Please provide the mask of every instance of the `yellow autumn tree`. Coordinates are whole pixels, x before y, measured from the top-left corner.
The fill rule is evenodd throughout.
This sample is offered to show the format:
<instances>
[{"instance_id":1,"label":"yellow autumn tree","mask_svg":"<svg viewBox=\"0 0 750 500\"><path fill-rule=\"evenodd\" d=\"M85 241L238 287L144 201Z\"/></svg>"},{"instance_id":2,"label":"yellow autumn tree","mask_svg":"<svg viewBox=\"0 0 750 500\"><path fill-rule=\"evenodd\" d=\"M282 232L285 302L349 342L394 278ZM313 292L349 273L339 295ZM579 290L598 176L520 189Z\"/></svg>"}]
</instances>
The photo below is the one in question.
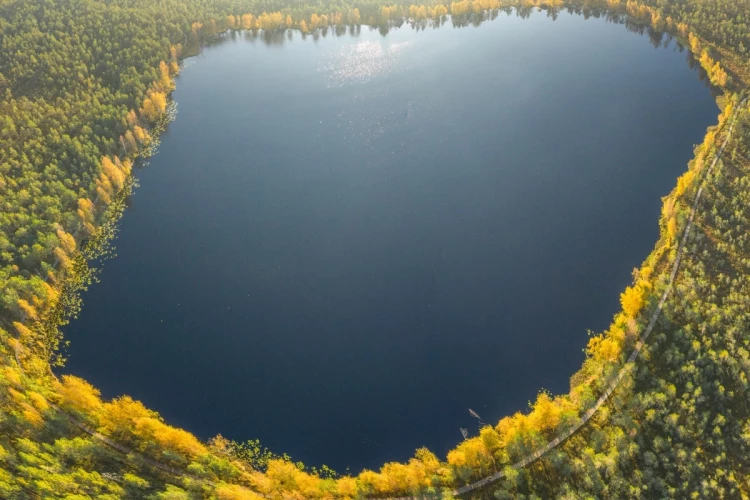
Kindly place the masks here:
<instances>
[{"instance_id":1,"label":"yellow autumn tree","mask_svg":"<svg viewBox=\"0 0 750 500\"><path fill-rule=\"evenodd\" d=\"M719 87L726 87L729 82L729 77L727 73L721 66L717 61L712 68L711 73L711 82L715 85Z\"/></svg>"},{"instance_id":2,"label":"yellow autumn tree","mask_svg":"<svg viewBox=\"0 0 750 500\"><path fill-rule=\"evenodd\" d=\"M156 122L165 112L167 103L166 94L163 92L153 90L149 92L147 99L146 97L143 102L141 110L141 114L148 122Z\"/></svg>"},{"instance_id":3,"label":"yellow autumn tree","mask_svg":"<svg viewBox=\"0 0 750 500\"><path fill-rule=\"evenodd\" d=\"M41 412L45 412L49 408L49 404L43 396L37 392L32 391L28 391L27 394L28 399L30 400L35 409Z\"/></svg>"},{"instance_id":4,"label":"yellow autumn tree","mask_svg":"<svg viewBox=\"0 0 750 500\"><path fill-rule=\"evenodd\" d=\"M157 414L144 406L140 401L134 400L128 396L124 396L115 399L102 405L102 410L100 414L100 431L110 436L125 440L131 440L135 435L135 429L136 423L139 419L148 418L156 418Z\"/></svg>"},{"instance_id":5,"label":"yellow autumn tree","mask_svg":"<svg viewBox=\"0 0 750 500\"><path fill-rule=\"evenodd\" d=\"M129 126L134 127L137 123L137 116L135 110L131 109L126 116L126 121Z\"/></svg>"},{"instance_id":6,"label":"yellow autumn tree","mask_svg":"<svg viewBox=\"0 0 750 500\"><path fill-rule=\"evenodd\" d=\"M248 30L255 29L255 20L253 15L251 14L245 14L241 16L241 25L243 29Z\"/></svg>"},{"instance_id":7,"label":"yellow autumn tree","mask_svg":"<svg viewBox=\"0 0 750 500\"><path fill-rule=\"evenodd\" d=\"M57 261L61 268L66 269L70 267L72 263L70 258L61 247L54 248L52 253L55 257ZM87 227L88 227L88 223L84 223Z\"/></svg>"},{"instance_id":8,"label":"yellow autumn tree","mask_svg":"<svg viewBox=\"0 0 750 500\"><path fill-rule=\"evenodd\" d=\"M259 500L265 498L255 493L250 490L239 485L221 485L214 490L217 500Z\"/></svg>"},{"instance_id":9,"label":"yellow autumn tree","mask_svg":"<svg viewBox=\"0 0 750 500\"><path fill-rule=\"evenodd\" d=\"M633 286L629 287L621 294L620 299L623 310L627 317L634 318L638 315L645 305L646 297L648 290L646 282L642 282Z\"/></svg>"},{"instance_id":10,"label":"yellow autumn tree","mask_svg":"<svg viewBox=\"0 0 750 500\"><path fill-rule=\"evenodd\" d=\"M33 331L22 323L17 321L13 321L13 326L18 334L19 338L22 342L22 345L28 345L31 339L35 336Z\"/></svg>"},{"instance_id":11,"label":"yellow autumn tree","mask_svg":"<svg viewBox=\"0 0 750 500\"><path fill-rule=\"evenodd\" d=\"M492 426L484 426L480 431L480 439L486 451L494 460L495 454L499 452L502 448L502 444L499 433Z\"/></svg>"},{"instance_id":12,"label":"yellow autumn tree","mask_svg":"<svg viewBox=\"0 0 750 500\"><path fill-rule=\"evenodd\" d=\"M59 296L59 292L53 287L46 282L42 282L42 286L45 292L45 296L47 303L52 305L56 303Z\"/></svg>"},{"instance_id":13,"label":"yellow autumn tree","mask_svg":"<svg viewBox=\"0 0 750 500\"><path fill-rule=\"evenodd\" d=\"M39 318L36 310L30 303L23 299L18 299L17 304L19 308L27 318L33 321L37 321Z\"/></svg>"},{"instance_id":14,"label":"yellow autumn tree","mask_svg":"<svg viewBox=\"0 0 750 500\"><path fill-rule=\"evenodd\" d=\"M135 434L140 438L147 442L154 441L169 452L186 455L191 458L206 453L206 449L195 436L184 430L170 426L153 417L144 417L136 419L135 424Z\"/></svg>"},{"instance_id":15,"label":"yellow autumn tree","mask_svg":"<svg viewBox=\"0 0 750 500\"><path fill-rule=\"evenodd\" d=\"M123 186L126 179L126 175L123 172L108 156L103 157L101 162L102 172L110 182L115 189L115 191L119 191Z\"/></svg>"},{"instance_id":16,"label":"yellow autumn tree","mask_svg":"<svg viewBox=\"0 0 750 500\"><path fill-rule=\"evenodd\" d=\"M435 8L435 17L442 17L447 15L448 14L448 10L446 6L442 5L437 5Z\"/></svg>"},{"instance_id":17,"label":"yellow autumn tree","mask_svg":"<svg viewBox=\"0 0 750 500\"><path fill-rule=\"evenodd\" d=\"M114 190L108 178L102 173L96 180L96 189L97 195L99 200L107 205L111 203L111 196L114 194Z\"/></svg>"},{"instance_id":18,"label":"yellow autumn tree","mask_svg":"<svg viewBox=\"0 0 750 500\"><path fill-rule=\"evenodd\" d=\"M56 229L56 233L60 246L66 253L71 254L76 250L76 242L74 237L70 234L63 230L63 229L59 227Z\"/></svg>"},{"instance_id":19,"label":"yellow autumn tree","mask_svg":"<svg viewBox=\"0 0 750 500\"><path fill-rule=\"evenodd\" d=\"M353 8L355 9L350 10L347 15L347 20L349 24L358 25L361 23L361 17L360 12L358 8Z\"/></svg>"},{"instance_id":20,"label":"yellow autumn tree","mask_svg":"<svg viewBox=\"0 0 750 500\"><path fill-rule=\"evenodd\" d=\"M519 438L523 438L523 435L527 433L530 429L530 425L527 416L517 411L513 416L506 417L500 420L496 427L498 433L503 446L507 448L510 443Z\"/></svg>"},{"instance_id":21,"label":"yellow autumn tree","mask_svg":"<svg viewBox=\"0 0 750 500\"><path fill-rule=\"evenodd\" d=\"M668 218L667 227L667 234L670 244L676 242L678 228L677 221L675 217Z\"/></svg>"},{"instance_id":22,"label":"yellow autumn tree","mask_svg":"<svg viewBox=\"0 0 750 500\"><path fill-rule=\"evenodd\" d=\"M135 126L133 130L134 136L138 143L143 144L150 142L151 138L147 130L139 126Z\"/></svg>"},{"instance_id":23,"label":"yellow autumn tree","mask_svg":"<svg viewBox=\"0 0 750 500\"><path fill-rule=\"evenodd\" d=\"M78 206L77 213L82 230L92 235L95 231L94 223L95 217L95 211L93 203L87 198L82 198L78 200Z\"/></svg>"},{"instance_id":24,"label":"yellow autumn tree","mask_svg":"<svg viewBox=\"0 0 750 500\"><path fill-rule=\"evenodd\" d=\"M448 464L453 467L459 477L465 478L474 473L491 470L494 463L494 458L485 447L483 440L479 437L474 437L464 441L457 447L448 453L447 460Z\"/></svg>"},{"instance_id":25,"label":"yellow autumn tree","mask_svg":"<svg viewBox=\"0 0 750 500\"><path fill-rule=\"evenodd\" d=\"M93 414L101 408L100 392L83 379L70 375L62 375L62 382L57 384L57 393L61 398L61 405L66 408L74 410L83 414Z\"/></svg>"},{"instance_id":26,"label":"yellow autumn tree","mask_svg":"<svg viewBox=\"0 0 750 500\"><path fill-rule=\"evenodd\" d=\"M336 481L336 493L338 496L347 500L350 500L354 498L358 495L358 488L357 481L353 478L349 476L345 476L340 478Z\"/></svg>"},{"instance_id":27,"label":"yellow autumn tree","mask_svg":"<svg viewBox=\"0 0 750 500\"><path fill-rule=\"evenodd\" d=\"M160 61L159 66L159 86L162 92L167 93L171 92L174 88L174 84L170 75L170 69L168 64L164 61Z\"/></svg>"},{"instance_id":28,"label":"yellow autumn tree","mask_svg":"<svg viewBox=\"0 0 750 500\"><path fill-rule=\"evenodd\" d=\"M541 392L538 396L529 417L531 429L539 431L547 431L555 429L559 425L561 414L561 410L558 406L546 392Z\"/></svg>"}]
</instances>

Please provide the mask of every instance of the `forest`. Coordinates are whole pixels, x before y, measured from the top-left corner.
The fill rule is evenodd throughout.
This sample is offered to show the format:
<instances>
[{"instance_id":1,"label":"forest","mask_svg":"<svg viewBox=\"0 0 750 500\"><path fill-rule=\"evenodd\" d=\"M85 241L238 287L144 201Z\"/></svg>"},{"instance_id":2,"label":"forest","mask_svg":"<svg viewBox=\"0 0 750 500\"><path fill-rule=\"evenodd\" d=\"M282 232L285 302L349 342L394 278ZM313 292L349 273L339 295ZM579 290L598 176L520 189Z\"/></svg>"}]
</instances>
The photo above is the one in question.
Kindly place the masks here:
<instances>
[{"instance_id":1,"label":"forest","mask_svg":"<svg viewBox=\"0 0 750 500\"><path fill-rule=\"evenodd\" d=\"M472 498L744 498L750 496L750 108L746 99L750 76L750 0L435 0L420 4L372 0L111 0L0 0L0 386L0 498L126 498L189 499L454 497L454 489L502 471L503 477L463 495ZM62 328L81 308L80 292L97 279L93 262L106 256L133 182L132 169L155 152L160 134L172 116L169 97L182 60L229 29L269 36L293 29L309 36L338 36L364 25L386 32L396 25L424 29L444 24L475 25L500 13L524 16L537 9L552 16L562 10L603 18L641 33L672 36L689 49L716 91L721 112L670 195L662 200L661 237L621 297L622 308L607 330L590 338L583 367L570 378L570 393L556 396L541 391L527 412L508 416L460 443L443 458L420 448L407 463L386 463L378 470L340 476L326 467L311 468L263 448L257 441L237 443L218 436L207 442L165 422L158 414L126 395L106 402L95 387L74 376L56 377L51 368L64 362ZM687 225L692 223L673 288L633 369L621 371L663 295ZM550 451L523 467L512 466L577 425L618 373L623 381L587 423ZM703 189L692 220L691 214L698 189ZM711 170L725 139L727 145Z\"/></svg>"}]
</instances>

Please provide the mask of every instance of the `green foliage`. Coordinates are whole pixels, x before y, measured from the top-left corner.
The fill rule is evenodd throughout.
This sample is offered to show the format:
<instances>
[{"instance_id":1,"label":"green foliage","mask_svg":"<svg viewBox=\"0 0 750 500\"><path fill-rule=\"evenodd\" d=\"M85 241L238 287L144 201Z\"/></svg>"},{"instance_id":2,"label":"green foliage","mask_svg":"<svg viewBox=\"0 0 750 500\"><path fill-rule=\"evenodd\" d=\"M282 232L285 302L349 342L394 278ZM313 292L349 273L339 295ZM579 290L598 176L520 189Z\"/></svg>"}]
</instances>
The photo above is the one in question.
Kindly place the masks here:
<instances>
[{"instance_id":1,"label":"green foliage","mask_svg":"<svg viewBox=\"0 0 750 500\"><path fill-rule=\"evenodd\" d=\"M584 367L571 378L571 394L554 398L541 392L529 414L509 417L461 444L443 461L422 449L407 464L386 463L380 471L340 477L326 467L309 469L252 441L237 444L217 437L206 446L186 432L166 425L157 414L126 397L103 403L94 389L73 379L57 383L48 371L61 340L59 327L80 310L79 294L97 277L89 263L106 255L133 181L129 175L132 161L152 154L170 113L167 100L180 57L199 52L200 45L227 29L251 29L255 36L271 37L291 26L315 37L370 24L384 31L408 23L417 29L450 22L455 26L475 25L504 11L526 17L537 6L553 17L561 8L622 23L660 43L665 30L691 48L712 83L729 91L720 102L738 104L735 94L750 82L750 0L463 0L459 2L428 0L417 6L406 0L133 0L20 1L0 0L0 358L0 498L41 498L258 498L254 491L272 498L318 498L423 494L450 496L451 488L504 469L505 477L476 494L494 498L746 497L750 495L750 193L750 109L740 109L734 138L708 181L675 288L634 370L588 424L539 460L519 470L510 466L570 428L605 389L608 380L621 367L659 296L697 188L726 131L725 116L696 151L696 158L665 204L661 221L662 237L622 298L624 309L607 332L591 337Z\"/></svg>"}]
</instances>

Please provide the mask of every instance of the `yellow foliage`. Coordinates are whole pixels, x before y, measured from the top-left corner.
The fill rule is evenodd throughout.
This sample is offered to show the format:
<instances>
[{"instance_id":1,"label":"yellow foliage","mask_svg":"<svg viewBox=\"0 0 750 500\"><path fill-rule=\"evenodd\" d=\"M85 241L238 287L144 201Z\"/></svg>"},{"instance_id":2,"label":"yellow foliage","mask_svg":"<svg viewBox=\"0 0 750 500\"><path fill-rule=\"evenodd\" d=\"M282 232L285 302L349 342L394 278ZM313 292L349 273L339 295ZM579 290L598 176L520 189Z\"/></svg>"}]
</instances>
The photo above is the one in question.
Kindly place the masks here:
<instances>
[{"instance_id":1,"label":"yellow foliage","mask_svg":"<svg viewBox=\"0 0 750 500\"><path fill-rule=\"evenodd\" d=\"M362 488L363 489L368 492L372 492L376 491L376 487L378 482L378 474L371 470L365 469L357 476L358 481Z\"/></svg>"},{"instance_id":2,"label":"yellow foliage","mask_svg":"<svg viewBox=\"0 0 750 500\"><path fill-rule=\"evenodd\" d=\"M8 388L7 390L11 397L15 402L20 404L24 402L26 398L24 394L13 388Z\"/></svg>"},{"instance_id":3,"label":"yellow foliage","mask_svg":"<svg viewBox=\"0 0 750 500\"><path fill-rule=\"evenodd\" d=\"M245 14L241 16L241 24L242 28L246 30L255 29L255 19L253 15L251 14Z\"/></svg>"},{"instance_id":4,"label":"yellow foliage","mask_svg":"<svg viewBox=\"0 0 750 500\"><path fill-rule=\"evenodd\" d=\"M353 8L350 12L347 17L349 23L357 25L361 23L361 17L360 12L358 8Z\"/></svg>"},{"instance_id":5,"label":"yellow foliage","mask_svg":"<svg viewBox=\"0 0 750 500\"><path fill-rule=\"evenodd\" d=\"M28 345L30 339L34 337L33 331L21 323L19 322L13 322L13 326L18 333L21 341L21 345Z\"/></svg>"},{"instance_id":6,"label":"yellow foliage","mask_svg":"<svg viewBox=\"0 0 750 500\"><path fill-rule=\"evenodd\" d=\"M529 417L530 424L533 430L544 431L555 429L559 425L560 419L561 411L557 404L551 399L547 393L543 392L538 395L537 400Z\"/></svg>"},{"instance_id":7,"label":"yellow foliage","mask_svg":"<svg viewBox=\"0 0 750 500\"><path fill-rule=\"evenodd\" d=\"M523 434L527 433L530 427L527 416L517 411L513 416L501 419L496 428L504 447L505 447L518 437L523 437Z\"/></svg>"},{"instance_id":8,"label":"yellow foliage","mask_svg":"<svg viewBox=\"0 0 750 500\"><path fill-rule=\"evenodd\" d=\"M21 382L20 373L17 369L9 366L5 366L2 371L3 377L11 384L16 386L20 386Z\"/></svg>"},{"instance_id":9,"label":"yellow foliage","mask_svg":"<svg viewBox=\"0 0 750 500\"><path fill-rule=\"evenodd\" d=\"M171 451L184 454L190 457L194 457L206 453L206 449L193 435L186 431L178 428L172 427L152 417L146 417L137 419L135 432L139 436L147 440L153 440L161 446Z\"/></svg>"},{"instance_id":10,"label":"yellow foliage","mask_svg":"<svg viewBox=\"0 0 750 500\"><path fill-rule=\"evenodd\" d=\"M112 187L108 180L102 175L97 179L96 184L96 191L98 199L107 205L111 203Z\"/></svg>"},{"instance_id":11,"label":"yellow foliage","mask_svg":"<svg viewBox=\"0 0 750 500\"><path fill-rule=\"evenodd\" d=\"M100 392L87 382L80 378L70 375L62 375L62 383L58 384L57 392L62 400L62 404L67 407L83 413L92 414L98 411L102 405L100 398Z\"/></svg>"},{"instance_id":12,"label":"yellow foliage","mask_svg":"<svg viewBox=\"0 0 750 500\"><path fill-rule=\"evenodd\" d=\"M437 5L435 8L435 17L440 17L445 16L448 14L448 10L446 6L442 5Z\"/></svg>"},{"instance_id":13,"label":"yellow foliage","mask_svg":"<svg viewBox=\"0 0 750 500\"><path fill-rule=\"evenodd\" d=\"M137 116L135 111L131 109L128 113L126 117L126 120L127 124L131 126L131 127L136 125L137 123Z\"/></svg>"},{"instance_id":14,"label":"yellow foliage","mask_svg":"<svg viewBox=\"0 0 750 500\"><path fill-rule=\"evenodd\" d=\"M74 237L60 228L57 228L56 232L60 245L64 251L68 254L72 254L76 249L76 242Z\"/></svg>"},{"instance_id":15,"label":"yellow foliage","mask_svg":"<svg viewBox=\"0 0 750 500\"><path fill-rule=\"evenodd\" d=\"M18 299L17 303L18 307L22 310L26 317L34 321L39 319L36 309L24 299Z\"/></svg>"},{"instance_id":16,"label":"yellow foliage","mask_svg":"<svg viewBox=\"0 0 750 500\"><path fill-rule=\"evenodd\" d=\"M122 396L102 405L102 410L100 416L100 430L106 434L115 436L124 434L130 436L135 426L136 420L144 418L156 418L157 414L153 411L149 410L139 401L134 400L128 396Z\"/></svg>"},{"instance_id":17,"label":"yellow foliage","mask_svg":"<svg viewBox=\"0 0 750 500\"><path fill-rule=\"evenodd\" d=\"M466 456L464 452L457 449L453 449L448 452L447 459L448 464L455 467L462 467L466 466L467 462Z\"/></svg>"},{"instance_id":18,"label":"yellow foliage","mask_svg":"<svg viewBox=\"0 0 750 500\"><path fill-rule=\"evenodd\" d=\"M148 121L153 122L159 119L163 115L166 110L166 106L167 102L165 93L163 92L153 90L149 92L148 96L144 101L141 110L141 116L145 117Z\"/></svg>"},{"instance_id":19,"label":"yellow foliage","mask_svg":"<svg viewBox=\"0 0 750 500\"><path fill-rule=\"evenodd\" d=\"M480 438L485 449L491 456L494 456L496 452L502 448L502 444L499 433L491 426L484 426L480 431Z\"/></svg>"},{"instance_id":20,"label":"yellow foliage","mask_svg":"<svg viewBox=\"0 0 750 500\"><path fill-rule=\"evenodd\" d=\"M41 427L44 422L44 420L40 413L30 405L26 403L22 403L22 413L25 420L35 427Z\"/></svg>"},{"instance_id":21,"label":"yellow foliage","mask_svg":"<svg viewBox=\"0 0 750 500\"><path fill-rule=\"evenodd\" d=\"M70 267L71 261L69 257L60 247L56 247L53 251L53 254L56 258L61 268L66 269Z\"/></svg>"},{"instance_id":22,"label":"yellow foliage","mask_svg":"<svg viewBox=\"0 0 750 500\"><path fill-rule=\"evenodd\" d=\"M720 65L717 61L710 72L711 78L711 82L715 85L719 87L724 87L728 84L729 80L728 74L726 72Z\"/></svg>"},{"instance_id":23,"label":"yellow foliage","mask_svg":"<svg viewBox=\"0 0 750 500\"><path fill-rule=\"evenodd\" d=\"M111 183L114 188L118 191L122 188L125 180L126 176L112 161L108 156L103 156L101 163L102 171L107 178Z\"/></svg>"},{"instance_id":24,"label":"yellow foliage","mask_svg":"<svg viewBox=\"0 0 750 500\"><path fill-rule=\"evenodd\" d=\"M93 223L94 221L94 206L90 199L82 198L78 200L78 214L81 219L88 222Z\"/></svg>"},{"instance_id":25,"label":"yellow foliage","mask_svg":"<svg viewBox=\"0 0 750 500\"><path fill-rule=\"evenodd\" d=\"M466 467L476 470L481 470L489 466L493 462L493 458L485 448L483 441L480 437L474 437L464 441L456 448L449 453L447 458L448 464L457 467Z\"/></svg>"},{"instance_id":26,"label":"yellow foliage","mask_svg":"<svg viewBox=\"0 0 750 500\"><path fill-rule=\"evenodd\" d=\"M121 141L126 152L127 153L132 153L136 151L137 147L136 140L132 131L128 130L122 137L121 135Z\"/></svg>"},{"instance_id":27,"label":"yellow foliage","mask_svg":"<svg viewBox=\"0 0 750 500\"><path fill-rule=\"evenodd\" d=\"M587 351L594 359L606 361L615 361L619 357L621 350L617 342L611 338L600 335L591 338L587 346Z\"/></svg>"},{"instance_id":28,"label":"yellow foliage","mask_svg":"<svg viewBox=\"0 0 750 500\"><path fill-rule=\"evenodd\" d=\"M337 491L338 495L346 499L350 499L356 497L358 492L357 483L355 479L349 476L345 476L338 479L336 483Z\"/></svg>"},{"instance_id":29,"label":"yellow foliage","mask_svg":"<svg viewBox=\"0 0 750 500\"><path fill-rule=\"evenodd\" d=\"M52 304L56 303L59 296L60 296L60 292L54 289L50 284L45 281L42 285L42 287L44 290L44 297L47 301L48 304Z\"/></svg>"},{"instance_id":30,"label":"yellow foliage","mask_svg":"<svg viewBox=\"0 0 750 500\"><path fill-rule=\"evenodd\" d=\"M667 233L670 243L674 242L676 239L678 229L676 217L671 217L667 223Z\"/></svg>"},{"instance_id":31,"label":"yellow foliage","mask_svg":"<svg viewBox=\"0 0 750 500\"><path fill-rule=\"evenodd\" d=\"M170 72L169 65L164 61L160 61L159 66L159 72L160 76L159 83L162 91L166 93L174 89L174 85L172 80L170 76Z\"/></svg>"},{"instance_id":32,"label":"yellow foliage","mask_svg":"<svg viewBox=\"0 0 750 500\"><path fill-rule=\"evenodd\" d=\"M217 500L254 500L264 498L250 490L238 485L223 485L216 488L215 493Z\"/></svg>"},{"instance_id":33,"label":"yellow foliage","mask_svg":"<svg viewBox=\"0 0 750 500\"><path fill-rule=\"evenodd\" d=\"M284 460L277 459L268 461L268 463L266 474L271 481L274 487L278 489L287 490L295 489L297 487L296 480L300 471L294 464Z\"/></svg>"},{"instance_id":34,"label":"yellow foliage","mask_svg":"<svg viewBox=\"0 0 750 500\"><path fill-rule=\"evenodd\" d=\"M131 172L132 162L129 158L121 161L118 157L115 157L115 162L118 167L125 176L129 176Z\"/></svg>"},{"instance_id":35,"label":"yellow foliage","mask_svg":"<svg viewBox=\"0 0 750 500\"><path fill-rule=\"evenodd\" d=\"M300 494L301 494L301 499L308 499L318 497L320 496L322 483L321 479L317 476L303 472L298 470L295 480Z\"/></svg>"},{"instance_id":36,"label":"yellow foliage","mask_svg":"<svg viewBox=\"0 0 750 500\"><path fill-rule=\"evenodd\" d=\"M45 398L40 394L36 392L32 391L28 391L27 394L28 398L31 400L32 404L37 411L43 412L47 410L49 406Z\"/></svg>"},{"instance_id":37,"label":"yellow foliage","mask_svg":"<svg viewBox=\"0 0 750 500\"><path fill-rule=\"evenodd\" d=\"M627 287L625 291L621 295L620 299L623 310L627 317L635 318L644 306L647 294L650 288L650 284L642 280L638 284L631 287Z\"/></svg>"},{"instance_id":38,"label":"yellow foliage","mask_svg":"<svg viewBox=\"0 0 750 500\"><path fill-rule=\"evenodd\" d=\"M135 138L140 144L144 144L150 140L150 136L146 130L139 126L135 126L133 131Z\"/></svg>"}]
</instances>

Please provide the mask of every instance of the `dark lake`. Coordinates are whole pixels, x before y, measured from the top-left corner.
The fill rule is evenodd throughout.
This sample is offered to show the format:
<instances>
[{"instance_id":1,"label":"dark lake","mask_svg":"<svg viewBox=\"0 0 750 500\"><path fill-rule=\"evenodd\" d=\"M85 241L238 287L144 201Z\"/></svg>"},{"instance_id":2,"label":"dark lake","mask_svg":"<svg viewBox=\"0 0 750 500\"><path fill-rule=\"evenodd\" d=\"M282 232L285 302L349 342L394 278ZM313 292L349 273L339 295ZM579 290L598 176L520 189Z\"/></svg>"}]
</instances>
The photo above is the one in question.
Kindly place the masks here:
<instances>
[{"instance_id":1,"label":"dark lake","mask_svg":"<svg viewBox=\"0 0 750 500\"><path fill-rule=\"evenodd\" d=\"M308 463L356 470L406 458L424 444L441 456L461 440L460 427L478 432L469 407L489 423L526 407L542 387L561 394L582 361L588 330L604 330L619 307L619 295L656 241L662 196L671 190L718 111L707 88L676 43L632 33L622 25L562 13L556 21L536 12L528 19L503 15L478 27L393 30L385 36L364 26L359 34L302 39L299 33L266 41L236 34L189 60L177 82L178 115L149 166L138 173L140 184L122 221L116 258L105 263L100 282L85 294L82 315L67 328L69 363L64 371L85 377L108 397L129 394L200 437L259 438L267 447Z\"/></svg>"}]
</instances>

